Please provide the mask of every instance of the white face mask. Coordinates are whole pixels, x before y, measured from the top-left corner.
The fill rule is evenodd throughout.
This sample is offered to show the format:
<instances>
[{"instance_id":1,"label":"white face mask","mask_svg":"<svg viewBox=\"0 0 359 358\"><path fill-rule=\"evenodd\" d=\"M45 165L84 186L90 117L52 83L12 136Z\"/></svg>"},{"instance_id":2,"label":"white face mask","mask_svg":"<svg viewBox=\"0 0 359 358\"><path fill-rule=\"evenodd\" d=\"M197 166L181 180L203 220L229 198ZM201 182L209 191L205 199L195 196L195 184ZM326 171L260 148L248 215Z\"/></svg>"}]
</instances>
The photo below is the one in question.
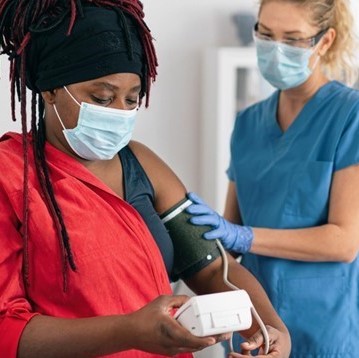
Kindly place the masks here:
<instances>
[{"instance_id":1,"label":"white face mask","mask_svg":"<svg viewBox=\"0 0 359 358\"><path fill-rule=\"evenodd\" d=\"M66 129L61 119L55 104L53 105L56 114L63 128L63 133L69 145L76 154L80 157L87 160L107 160L111 159L124 147L129 143L133 133L137 108L130 110L123 110L104 107L83 102L79 103L68 90L64 85L64 88L73 100L80 106L80 110L77 125L74 129Z\"/></svg>"}]
</instances>

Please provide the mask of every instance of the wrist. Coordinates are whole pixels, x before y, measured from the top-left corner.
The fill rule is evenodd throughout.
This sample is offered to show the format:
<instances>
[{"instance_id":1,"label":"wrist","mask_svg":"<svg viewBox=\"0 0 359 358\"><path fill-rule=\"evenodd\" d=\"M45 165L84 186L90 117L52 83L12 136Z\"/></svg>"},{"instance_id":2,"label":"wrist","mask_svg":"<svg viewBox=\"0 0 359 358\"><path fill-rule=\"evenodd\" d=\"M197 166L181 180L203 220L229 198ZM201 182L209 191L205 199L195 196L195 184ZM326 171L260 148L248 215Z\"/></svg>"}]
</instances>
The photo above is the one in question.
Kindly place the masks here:
<instances>
[{"instance_id":1,"label":"wrist","mask_svg":"<svg viewBox=\"0 0 359 358\"><path fill-rule=\"evenodd\" d=\"M125 351L132 349L134 349L135 345L134 339L136 335L136 324L135 319L131 319L131 314L127 315L118 315L114 316L112 334L110 341L110 344L114 346L114 352L118 352Z\"/></svg>"},{"instance_id":2,"label":"wrist","mask_svg":"<svg viewBox=\"0 0 359 358\"><path fill-rule=\"evenodd\" d=\"M229 249L231 250L243 254L249 252L252 246L254 235L252 227L248 226L243 226L237 225L237 233L235 241L234 239L233 246Z\"/></svg>"}]
</instances>

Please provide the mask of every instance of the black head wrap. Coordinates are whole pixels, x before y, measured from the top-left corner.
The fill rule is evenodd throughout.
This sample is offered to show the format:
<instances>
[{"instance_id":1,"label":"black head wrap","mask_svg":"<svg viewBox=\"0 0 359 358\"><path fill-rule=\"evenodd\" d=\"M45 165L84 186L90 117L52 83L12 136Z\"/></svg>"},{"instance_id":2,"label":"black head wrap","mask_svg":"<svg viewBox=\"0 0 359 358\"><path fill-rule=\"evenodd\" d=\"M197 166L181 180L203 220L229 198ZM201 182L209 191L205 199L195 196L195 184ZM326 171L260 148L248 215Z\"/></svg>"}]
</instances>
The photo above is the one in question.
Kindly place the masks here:
<instances>
[{"instance_id":1,"label":"black head wrap","mask_svg":"<svg viewBox=\"0 0 359 358\"><path fill-rule=\"evenodd\" d=\"M115 73L136 73L142 78L142 89L145 89L146 71L144 53L136 26L130 17L118 10L95 7L84 7L83 16L77 19L70 34L67 34L69 26L70 14L64 17L56 27L49 31L39 31L32 29L32 41L28 52L27 69L27 86L34 91L41 92L71 84L90 80Z\"/></svg>"}]
</instances>

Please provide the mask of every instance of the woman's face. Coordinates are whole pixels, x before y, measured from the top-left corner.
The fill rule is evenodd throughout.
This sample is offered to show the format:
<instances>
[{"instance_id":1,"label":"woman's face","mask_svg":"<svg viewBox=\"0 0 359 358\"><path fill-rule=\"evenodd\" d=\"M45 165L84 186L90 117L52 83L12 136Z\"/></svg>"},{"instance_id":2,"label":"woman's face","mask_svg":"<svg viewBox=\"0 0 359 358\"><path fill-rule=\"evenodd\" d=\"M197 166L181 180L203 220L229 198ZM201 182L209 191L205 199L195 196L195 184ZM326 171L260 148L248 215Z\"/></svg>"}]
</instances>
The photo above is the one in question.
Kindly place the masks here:
<instances>
[{"instance_id":1,"label":"woman's face","mask_svg":"<svg viewBox=\"0 0 359 358\"><path fill-rule=\"evenodd\" d=\"M294 47L311 50L311 55L309 59L308 67L312 70L312 74L307 81L302 84L315 88L319 84L324 83L326 79L321 69L320 63L321 59L332 45L336 36L336 31L332 28L326 29L324 33L320 27L314 25L311 17L312 15L310 8L302 6L292 2L277 0L272 0L264 3L261 7L258 18L258 26L256 36L261 39L281 42Z\"/></svg>"},{"instance_id":2,"label":"woman's face","mask_svg":"<svg viewBox=\"0 0 359 358\"><path fill-rule=\"evenodd\" d=\"M102 77L97 79L65 86L78 103L84 102L100 106L128 110L137 108L139 100L139 95L141 88L141 81L138 75L130 73L119 73ZM80 108L78 104L71 97L63 87L50 92L46 92L42 93L45 103L45 119L47 140L57 148L71 155L74 155L62 133L63 128L54 110L54 104L66 130L76 127Z\"/></svg>"},{"instance_id":3,"label":"woman's face","mask_svg":"<svg viewBox=\"0 0 359 358\"><path fill-rule=\"evenodd\" d=\"M264 4L261 8L258 20L258 29L261 34L265 34L275 41L284 41L289 43L294 40L303 39L307 39L317 35L320 30L318 27L312 25L310 21L310 14L307 8L289 2L273 0Z\"/></svg>"}]
</instances>

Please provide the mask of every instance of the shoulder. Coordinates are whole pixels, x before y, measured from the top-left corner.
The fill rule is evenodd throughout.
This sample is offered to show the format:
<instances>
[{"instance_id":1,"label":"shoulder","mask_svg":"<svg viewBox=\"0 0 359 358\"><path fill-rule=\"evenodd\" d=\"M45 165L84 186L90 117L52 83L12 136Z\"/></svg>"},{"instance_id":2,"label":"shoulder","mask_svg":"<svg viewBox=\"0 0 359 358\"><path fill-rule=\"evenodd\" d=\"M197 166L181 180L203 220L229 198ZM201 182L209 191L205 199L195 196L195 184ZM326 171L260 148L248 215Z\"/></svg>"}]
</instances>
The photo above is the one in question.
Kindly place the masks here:
<instances>
[{"instance_id":1,"label":"shoulder","mask_svg":"<svg viewBox=\"0 0 359 358\"><path fill-rule=\"evenodd\" d=\"M10 193L18 190L22 190L23 186L24 168L24 154L22 140L22 135L15 133L5 133L0 139L0 173L7 175L0 175L0 186L5 190ZM29 141L29 153L31 158L32 154L31 143ZM32 175L32 170L31 168L29 174Z\"/></svg>"},{"instance_id":2,"label":"shoulder","mask_svg":"<svg viewBox=\"0 0 359 358\"><path fill-rule=\"evenodd\" d=\"M16 148L17 147L22 143L22 135L19 133L11 132L7 132L0 137L0 150L6 150L7 148L9 149L12 147Z\"/></svg>"},{"instance_id":3,"label":"shoulder","mask_svg":"<svg viewBox=\"0 0 359 358\"><path fill-rule=\"evenodd\" d=\"M158 176L161 174L165 179L171 176L175 176L175 174L171 168L153 151L145 145L137 141L132 140L129 144L129 147L149 177L151 181L156 181Z\"/></svg>"},{"instance_id":4,"label":"shoulder","mask_svg":"<svg viewBox=\"0 0 359 358\"><path fill-rule=\"evenodd\" d=\"M242 122L250 120L253 124L253 121L260 121L267 116L273 112L275 112L278 104L279 91L275 91L275 92L265 99L261 101L255 103L243 109L238 112L236 118L236 122Z\"/></svg>"},{"instance_id":5,"label":"shoulder","mask_svg":"<svg viewBox=\"0 0 359 358\"><path fill-rule=\"evenodd\" d=\"M359 109L359 90L349 87L344 84L337 81L332 81L325 86L321 91L321 95L324 99L325 96L334 108L334 106L339 106L343 109L347 109L349 110L354 108Z\"/></svg>"},{"instance_id":6,"label":"shoulder","mask_svg":"<svg viewBox=\"0 0 359 358\"><path fill-rule=\"evenodd\" d=\"M153 187L155 192L155 204L157 212L163 212L184 198L186 192L186 188L174 172L161 158L145 145L136 141L130 141L129 147L143 168Z\"/></svg>"},{"instance_id":7,"label":"shoulder","mask_svg":"<svg viewBox=\"0 0 359 358\"><path fill-rule=\"evenodd\" d=\"M2 165L6 166L10 163L12 163L11 167L15 167L18 162L23 162L23 149L22 138L21 134L8 132L1 136L0 141L0 166ZM10 169L8 166L8 170Z\"/></svg>"},{"instance_id":8,"label":"shoulder","mask_svg":"<svg viewBox=\"0 0 359 358\"><path fill-rule=\"evenodd\" d=\"M328 102L329 100L328 106L332 113L337 114L341 119L344 123L343 124L344 128L354 125L359 129L359 91L343 84L335 81L330 84L328 91L334 95L329 97Z\"/></svg>"},{"instance_id":9,"label":"shoulder","mask_svg":"<svg viewBox=\"0 0 359 358\"><path fill-rule=\"evenodd\" d=\"M231 137L232 143L236 143L240 140L251 140L250 137L259 135L268 122L275 119L278 103L278 96L279 92L275 91L274 93L267 98L261 101L255 103L243 109L238 112L235 119ZM244 139L243 133L247 134ZM248 134L252 134L249 137Z\"/></svg>"},{"instance_id":10,"label":"shoulder","mask_svg":"<svg viewBox=\"0 0 359 358\"><path fill-rule=\"evenodd\" d=\"M166 165L164 161L155 153L148 147L145 145L137 141L131 140L129 144L129 147L140 163L141 165L145 170L147 172L146 168L152 169L153 165L155 165L161 167Z\"/></svg>"},{"instance_id":11,"label":"shoulder","mask_svg":"<svg viewBox=\"0 0 359 358\"><path fill-rule=\"evenodd\" d=\"M324 87L327 87L330 92L336 91L338 94L347 95L353 96L358 98L359 96L359 91L356 89L352 87L350 87L343 83L338 81L331 81Z\"/></svg>"}]
</instances>

